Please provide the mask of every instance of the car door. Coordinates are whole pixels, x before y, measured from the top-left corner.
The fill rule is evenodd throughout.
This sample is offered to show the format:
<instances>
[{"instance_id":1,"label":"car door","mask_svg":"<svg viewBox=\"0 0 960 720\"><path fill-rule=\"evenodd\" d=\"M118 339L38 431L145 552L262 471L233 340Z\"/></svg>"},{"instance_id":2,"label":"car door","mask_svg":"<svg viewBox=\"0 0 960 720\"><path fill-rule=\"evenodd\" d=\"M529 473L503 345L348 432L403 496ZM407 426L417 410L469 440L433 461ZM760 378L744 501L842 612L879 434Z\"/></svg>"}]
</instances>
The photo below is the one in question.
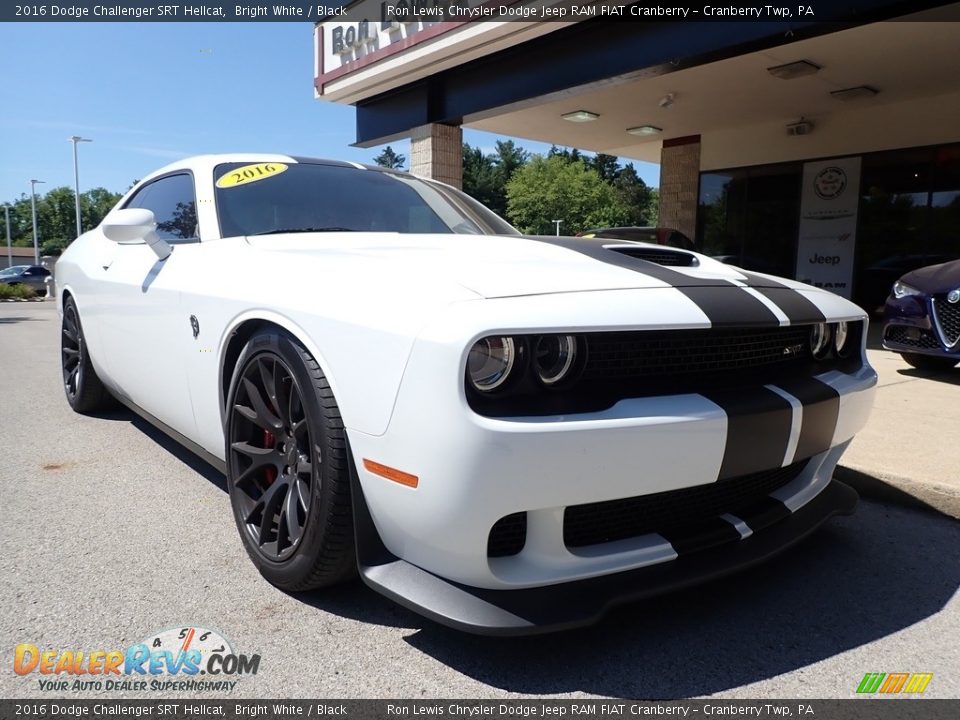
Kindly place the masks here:
<instances>
[{"instance_id":1,"label":"car door","mask_svg":"<svg viewBox=\"0 0 960 720\"><path fill-rule=\"evenodd\" d=\"M35 291L40 292L44 290L45 286L44 282L45 278L49 273L39 266L35 266L27 269L21 277L21 281L25 285L32 287Z\"/></svg>"},{"instance_id":2,"label":"car door","mask_svg":"<svg viewBox=\"0 0 960 720\"><path fill-rule=\"evenodd\" d=\"M187 353L193 350L190 316L181 310L181 294L184 278L191 275L189 268L196 261L201 249L198 235L194 181L190 173L181 171L152 180L130 198L124 207L149 209L154 213L158 235L174 246L173 252L161 261L146 243L112 243L110 257L104 259L103 290L107 306L102 314L101 337L111 378L126 398L174 430L188 437L194 437L196 428L189 392L186 367Z\"/></svg>"}]
</instances>

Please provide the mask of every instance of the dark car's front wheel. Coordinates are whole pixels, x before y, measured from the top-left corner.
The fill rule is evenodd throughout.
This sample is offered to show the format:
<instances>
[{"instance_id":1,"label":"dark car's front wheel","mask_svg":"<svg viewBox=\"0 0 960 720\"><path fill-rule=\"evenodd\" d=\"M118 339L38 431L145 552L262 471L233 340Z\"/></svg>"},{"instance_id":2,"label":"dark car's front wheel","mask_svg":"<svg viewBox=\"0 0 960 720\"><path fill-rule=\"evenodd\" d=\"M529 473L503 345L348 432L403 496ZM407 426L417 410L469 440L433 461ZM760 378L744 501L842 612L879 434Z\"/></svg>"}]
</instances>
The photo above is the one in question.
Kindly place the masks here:
<instances>
[{"instance_id":1,"label":"dark car's front wheel","mask_svg":"<svg viewBox=\"0 0 960 720\"><path fill-rule=\"evenodd\" d=\"M97 375L90 358L77 307L73 297L69 297L64 302L61 329L61 365L63 382L67 400L73 410L79 413L86 413L108 408L113 405L114 400Z\"/></svg>"},{"instance_id":2,"label":"dark car's front wheel","mask_svg":"<svg viewBox=\"0 0 960 720\"><path fill-rule=\"evenodd\" d=\"M901 353L902 358L910 365L915 368L922 370L933 371L945 371L954 367L958 361L954 359L913 353Z\"/></svg>"},{"instance_id":3,"label":"dark car's front wheel","mask_svg":"<svg viewBox=\"0 0 960 720\"><path fill-rule=\"evenodd\" d=\"M233 512L245 549L265 579L284 590L299 591L335 584L350 578L356 573L348 455L342 420L332 391L316 361L296 339L281 330L264 330L253 335L240 353L228 394L226 418L227 479Z\"/></svg>"}]
</instances>

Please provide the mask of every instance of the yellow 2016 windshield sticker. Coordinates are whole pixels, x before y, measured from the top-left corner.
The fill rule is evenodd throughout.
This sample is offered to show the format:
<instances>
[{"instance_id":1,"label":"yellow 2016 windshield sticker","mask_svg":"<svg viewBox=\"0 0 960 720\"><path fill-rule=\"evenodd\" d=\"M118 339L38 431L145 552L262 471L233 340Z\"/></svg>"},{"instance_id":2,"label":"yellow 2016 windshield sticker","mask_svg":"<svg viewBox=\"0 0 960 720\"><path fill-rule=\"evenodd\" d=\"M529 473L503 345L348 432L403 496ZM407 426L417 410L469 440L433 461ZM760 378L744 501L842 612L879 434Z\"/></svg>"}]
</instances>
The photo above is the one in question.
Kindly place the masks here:
<instances>
[{"instance_id":1,"label":"yellow 2016 windshield sticker","mask_svg":"<svg viewBox=\"0 0 960 720\"><path fill-rule=\"evenodd\" d=\"M220 177L216 182L217 188L227 188L239 186L274 176L287 170L288 166L282 163L271 162L269 163L260 163L243 166L229 171Z\"/></svg>"}]
</instances>

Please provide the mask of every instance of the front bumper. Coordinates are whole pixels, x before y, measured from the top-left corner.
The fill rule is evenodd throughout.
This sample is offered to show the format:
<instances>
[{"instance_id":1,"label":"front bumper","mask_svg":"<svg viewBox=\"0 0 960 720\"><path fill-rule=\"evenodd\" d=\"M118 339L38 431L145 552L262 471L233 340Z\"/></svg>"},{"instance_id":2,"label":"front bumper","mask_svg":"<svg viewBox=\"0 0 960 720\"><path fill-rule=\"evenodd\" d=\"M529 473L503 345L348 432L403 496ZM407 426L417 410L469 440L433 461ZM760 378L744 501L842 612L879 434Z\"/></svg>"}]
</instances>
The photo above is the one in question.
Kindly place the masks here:
<instances>
[{"instance_id":1,"label":"front bumper","mask_svg":"<svg viewBox=\"0 0 960 720\"><path fill-rule=\"evenodd\" d=\"M543 587L513 590L482 589L447 580L391 555L377 545L373 525L364 505L362 491L355 485L355 500L361 577L367 585L404 606L435 621L462 631L487 635L526 635L569 629L594 623L616 605L679 589L742 570L763 562L806 537L833 515L850 515L858 500L856 491L837 481L830 481L815 497L789 516L737 542L721 544L670 562L620 573Z\"/></svg>"},{"instance_id":2,"label":"front bumper","mask_svg":"<svg viewBox=\"0 0 960 720\"><path fill-rule=\"evenodd\" d=\"M571 506L610 502L737 480L748 475L805 462L801 472L778 492L777 500L794 512L825 488L847 443L867 423L877 377L867 364L855 373L830 372L811 380L824 396L794 388L789 403L762 386L722 407L723 399L691 394L625 400L606 411L566 416L499 419L481 417L470 411L461 395L437 387L449 360L427 345L417 345L411 358L387 433L378 437L347 431L375 532L391 555L454 583L492 590L512 590L560 584L667 563L678 557L676 538L652 532L611 542L569 544L565 538L565 514ZM520 552L499 558L487 552L492 529L499 521L518 512L526 515L525 537ZM363 467L365 458L419 477L415 490L371 473ZM778 442L764 442L765 433L776 433Z\"/></svg>"},{"instance_id":3,"label":"front bumper","mask_svg":"<svg viewBox=\"0 0 960 720\"><path fill-rule=\"evenodd\" d=\"M944 326L936 321L932 304L944 300L925 296L909 296L902 298L888 297L884 310L885 323L883 328L882 343L884 348L898 353L913 353L960 360L960 341L955 341L951 344L944 330Z\"/></svg>"}]
</instances>

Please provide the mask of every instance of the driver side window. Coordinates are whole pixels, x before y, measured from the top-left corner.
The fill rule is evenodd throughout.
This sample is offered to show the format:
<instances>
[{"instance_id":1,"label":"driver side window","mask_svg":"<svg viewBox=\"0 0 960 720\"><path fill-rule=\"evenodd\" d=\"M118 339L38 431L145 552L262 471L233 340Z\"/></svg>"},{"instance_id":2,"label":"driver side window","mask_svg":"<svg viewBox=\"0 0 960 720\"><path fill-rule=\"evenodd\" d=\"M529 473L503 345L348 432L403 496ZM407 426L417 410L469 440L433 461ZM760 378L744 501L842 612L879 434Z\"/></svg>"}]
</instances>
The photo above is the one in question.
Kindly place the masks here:
<instances>
[{"instance_id":1,"label":"driver side window","mask_svg":"<svg viewBox=\"0 0 960 720\"><path fill-rule=\"evenodd\" d=\"M169 242L198 241L199 235L193 177L187 173L163 177L141 188L124 207L129 208L142 208L151 210L156 218L158 236Z\"/></svg>"}]
</instances>

